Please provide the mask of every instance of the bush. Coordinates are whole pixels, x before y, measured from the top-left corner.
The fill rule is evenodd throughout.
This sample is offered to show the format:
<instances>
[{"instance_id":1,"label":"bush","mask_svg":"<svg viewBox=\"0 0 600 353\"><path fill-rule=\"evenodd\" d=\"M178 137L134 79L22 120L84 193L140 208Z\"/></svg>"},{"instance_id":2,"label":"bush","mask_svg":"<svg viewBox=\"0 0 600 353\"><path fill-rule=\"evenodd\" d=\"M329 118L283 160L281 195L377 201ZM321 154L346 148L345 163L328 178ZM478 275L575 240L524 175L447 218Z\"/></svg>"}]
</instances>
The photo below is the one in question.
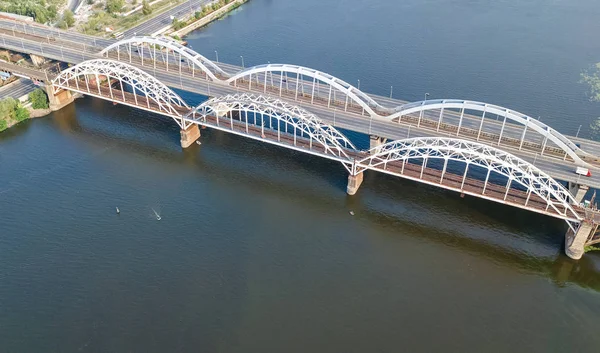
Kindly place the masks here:
<instances>
[{"instance_id":1,"label":"bush","mask_svg":"<svg viewBox=\"0 0 600 353\"><path fill-rule=\"evenodd\" d=\"M37 88L29 94L29 101L31 102L33 110L34 109L47 109L49 106L48 98L46 94L43 89L39 88Z\"/></svg>"},{"instance_id":2,"label":"bush","mask_svg":"<svg viewBox=\"0 0 600 353\"><path fill-rule=\"evenodd\" d=\"M8 126L7 121L2 119L0 119L0 132L6 130Z\"/></svg>"},{"instance_id":3,"label":"bush","mask_svg":"<svg viewBox=\"0 0 600 353\"><path fill-rule=\"evenodd\" d=\"M186 26L186 23L183 21L181 21L176 18L174 18L172 22L172 27L174 30L178 30Z\"/></svg>"},{"instance_id":4,"label":"bush","mask_svg":"<svg viewBox=\"0 0 600 353\"><path fill-rule=\"evenodd\" d=\"M56 27L63 29L68 29L68 26L66 22L62 19L57 22Z\"/></svg>"},{"instance_id":5,"label":"bush","mask_svg":"<svg viewBox=\"0 0 600 353\"><path fill-rule=\"evenodd\" d=\"M62 19L66 24L68 27L72 27L74 25L75 21L74 15L72 11L70 9L66 9L63 13Z\"/></svg>"},{"instance_id":6,"label":"bush","mask_svg":"<svg viewBox=\"0 0 600 353\"><path fill-rule=\"evenodd\" d=\"M106 5L106 11L111 14L120 12L124 5L124 0L107 0Z\"/></svg>"},{"instance_id":7,"label":"bush","mask_svg":"<svg viewBox=\"0 0 600 353\"><path fill-rule=\"evenodd\" d=\"M142 3L142 12L144 15L148 15L152 13L152 9L149 4L149 3L145 0Z\"/></svg>"},{"instance_id":8,"label":"bush","mask_svg":"<svg viewBox=\"0 0 600 353\"><path fill-rule=\"evenodd\" d=\"M29 111L25 108L18 104L15 109L15 120L18 122L20 122L24 120L29 119Z\"/></svg>"}]
</instances>

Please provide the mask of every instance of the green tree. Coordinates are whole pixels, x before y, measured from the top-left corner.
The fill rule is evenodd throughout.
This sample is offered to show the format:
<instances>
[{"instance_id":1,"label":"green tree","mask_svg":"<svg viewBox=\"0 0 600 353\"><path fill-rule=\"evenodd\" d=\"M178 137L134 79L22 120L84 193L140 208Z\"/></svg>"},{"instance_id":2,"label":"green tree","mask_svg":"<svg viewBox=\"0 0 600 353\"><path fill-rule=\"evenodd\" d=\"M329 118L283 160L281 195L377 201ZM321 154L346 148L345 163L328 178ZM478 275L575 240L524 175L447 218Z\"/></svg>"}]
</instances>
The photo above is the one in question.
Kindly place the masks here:
<instances>
[{"instance_id":1,"label":"green tree","mask_svg":"<svg viewBox=\"0 0 600 353\"><path fill-rule=\"evenodd\" d=\"M62 19L66 24L68 27L72 27L74 25L75 21L74 15L72 11L70 9L66 9L63 13Z\"/></svg>"},{"instance_id":2,"label":"green tree","mask_svg":"<svg viewBox=\"0 0 600 353\"><path fill-rule=\"evenodd\" d=\"M15 109L17 105L17 101L13 98L12 97L8 97L1 100L0 101L0 119L9 120L9 119L13 119L15 114Z\"/></svg>"},{"instance_id":3,"label":"green tree","mask_svg":"<svg viewBox=\"0 0 600 353\"><path fill-rule=\"evenodd\" d=\"M57 22L56 27L63 29L68 29L68 25L67 24L64 20L65 19L61 19Z\"/></svg>"},{"instance_id":4,"label":"green tree","mask_svg":"<svg viewBox=\"0 0 600 353\"><path fill-rule=\"evenodd\" d=\"M54 20L57 18L58 12L56 5L53 4L49 6L48 9L47 14L48 12L48 17L50 20Z\"/></svg>"},{"instance_id":5,"label":"green tree","mask_svg":"<svg viewBox=\"0 0 600 353\"><path fill-rule=\"evenodd\" d=\"M8 126L7 121L3 119L0 119L0 132L6 130Z\"/></svg>"},{"instance_id":6,"label":"green tree","mask_svg":"<svg viewBox=\"0 0 600 353\"><path fill-rule=\"evenodd\" d=\"M585 71L581 74L581 82L587 84L590 89L590 101L600 102L600 63L597 63L589 69Z\"/></svg>"},{"instance_id":7,"label":"green tree","mask_svg":"<svg viewBox=\"0 0 600 353\"><path fill-rule=\"evenodd\" d=\"M147 0L143 0L142 5L142 11L143 15L148 15L152 13L152 9Z\"/></svg>"},{"instance_id":8,"label":"green tree","mask_svg":"<svg viewBox=\"0 0 600 353\"><path fill-rule=\"evenodd\" d=\"M111 14L120 12L124 5L124 0L107 0L106 5L106 11Z\"/></svg>"},{"instance_id":9,"label":"green tree","mask_svg":"<svg viewBox=\"0 0 600 353\"><path fill-rule=\"evenodd\" d=\"M34 109L45 109L49 107L48 97L47 96L43 89L39 88L37 88L29 94L29 101L31 102L33 110Z\"/></svg>"},{"instance_id":10,"label":"green tree","mask_svg":"<svg viewBox=\"0 0 600 353\"><path fill-rule=\"evenodd\" d=\"M20 105L21 104L17 104L17 105L15 108L15 120L18 122L20 122L24 120L29 119L30 115L28 110Z\"/></svg>"}]
</instances>

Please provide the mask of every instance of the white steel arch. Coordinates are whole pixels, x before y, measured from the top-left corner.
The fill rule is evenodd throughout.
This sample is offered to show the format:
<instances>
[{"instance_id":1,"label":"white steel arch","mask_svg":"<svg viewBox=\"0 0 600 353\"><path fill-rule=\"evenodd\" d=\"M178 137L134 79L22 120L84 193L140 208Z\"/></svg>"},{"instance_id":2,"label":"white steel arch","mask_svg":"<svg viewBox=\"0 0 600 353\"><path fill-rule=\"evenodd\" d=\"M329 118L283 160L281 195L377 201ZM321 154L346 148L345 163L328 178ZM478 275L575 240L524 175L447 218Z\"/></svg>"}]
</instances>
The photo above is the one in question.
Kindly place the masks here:
<instances>
[{"instance_id":1,"label":"white steel arch","mask_svg":"<svg viewBox=\"0 0 600 353\"><path fill-rule=\"evenodd\" d=\"M370 155L357 162L355 173L360 173L367 169L382 167L391 162L418 159L428 160L432 158L444 160L444 174L449 160L464 162L467 166L474 165L487 169L486 185L491 172L506 176L509 180L509 186L513 181L528 189L528 194L533 193L541 198L559 214L563 215L566 219L579 220L583 219L573 208L572 203L576 203L575 199L561 184L532 164L511 154L484 144L453 138L424 137L393 141L373 148L369 151ZM467 176L467 169L463 175Z\"/></svg>"},{"instance_id":2,"label":"white steel arch","mask_svg":"<svg viewBox=\"0 0 600 353\"><path fill-rule=\"evenodd\" d=\"M348 152L356 151L356 147L341 133L333 127L324 123L313 114L301 108L278 99L246 93L229 95L222 97L213 98L201 104L185 117L195 121L202 120L208 115L222 116L232 111L242 111L247 113L258 114L262 117L270 117L293 127L296 134L306 135L310 139L316 141L324 147L326 154L334 156L338 160L342 159L350 164L351 160Z\"/></svg>"},{"instance_id":3,"label":"white steel arch","mask_svg":"<svg viewBox=\"0 0 600 353\"><path fill-rule=\"evenodd\" d=\"M181 113L175 107L180 107L191 108L177 94L157 79L142 70L125 63L104 59L95 59L84 61L61 72L57 77L53 79L52 84L60 88L85 92L85 89L79 85L85 85L88 91L91 91L89 87L88 80L89 76L93 76L97 82L100 82L100 76L118 80L122 90L124 84L131 85L134 94L138 94L138 92L152 100L158 105L160 111L162 111L173 117L181 117ZM83 79L83 83L78 82Z\"/></svg>"},{"instance_id":4,"label":"white steel arch","mask_svg":"<svg viewBox=\"0 0 600 353\"><path fill-rule=\"evenodd\" d=\"M459 109L464 113L465 110L481 111L484 114L494 114L525 126L523 137L526 131L530 128L543 136L545 140L549 140L555 144L560 148L579 165L585 166L586 164L577 153L588 154L565 136L544 123L525 114L504 107L477 101L450 99L439 99L437 100L429 100L409 103L396 108L396 112L386 118L391 120L415 113L420 113L432 110L441 110L440 120L444 109ZM500 138L504 131L504 124L500 131ZM462 115L459 124L459 129L462 122Z\"/></svg>"},{"instance_id":5,"label":"white steel arch","mask_svg":"<svg viewBox=\"0 0 600 353\"><path fill-rule=\"evenodd\" d=\"M226 72L213 62L195 51L181 44L174 39L163 36L156 37L142 36L137 36L121 40L112 44L101 51L100 55L108 57L110 51L115 50L119 54L119 47L124 46L127 51L130 58L133 50L137 49L137 54L142 58L147 57L156 62L160 55L163 62L169 63L169 51L173 52L172 58L176 64L180 65L181 59L185 58L192 64L197 66L213 81L222 81L215 74L221 75L225 77L229 76ZM179 63L175 54L175 53L179 54ZM143 51L146 47L146 52Z\"/></svg>"},{"instance_id":6,"label":"white steel arch","mask_svg":"<svg viewBox=\"0 0 600 353\"><path fill-rule=\"evenodd\" d=\"M262 79L266 84L268 80L268 74L271 74L271 82L273 79L273 73L279 73L278 85L281 91L284 82L289 78L288 73L296 74L294 81L297 96L298 93L298 86L305 76L312 78L312 92L311 96L314 96L314 88L317 81L323 82L330 87L328 95L328 101L331 101L332 88L346 95L346 107L349 99L359 105L371 116L379 116L374 109L389 110L378 103L368 95L352 85L344 81L329 74L316 70L296 65L284 64L269 64L265 65L261 65L248 68L240 72L229 78L226 82L230 84L248 76L251 82L253 74L259 80L258 75L263 75Z\"/></svg>"}]
</instances>

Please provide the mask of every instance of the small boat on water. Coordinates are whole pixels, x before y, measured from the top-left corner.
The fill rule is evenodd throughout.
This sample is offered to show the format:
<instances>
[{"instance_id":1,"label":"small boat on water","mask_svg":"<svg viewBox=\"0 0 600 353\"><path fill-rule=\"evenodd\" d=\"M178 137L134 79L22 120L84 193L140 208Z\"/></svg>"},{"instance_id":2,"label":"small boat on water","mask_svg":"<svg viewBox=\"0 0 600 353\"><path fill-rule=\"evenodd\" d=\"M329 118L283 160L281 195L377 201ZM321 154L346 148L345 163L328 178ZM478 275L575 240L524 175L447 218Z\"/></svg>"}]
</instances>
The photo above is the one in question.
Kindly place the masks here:
<instances>
[{"instance_id":1,"label":"small boat on water","mask_svg":"<svg viewBox=\"0 0 600 353\"><path fill-rule=\"evenodd\" d=\"M116 213L119 214L120 214L120 211L118 207L116 207Z\"/></svg>"}]
</instances>

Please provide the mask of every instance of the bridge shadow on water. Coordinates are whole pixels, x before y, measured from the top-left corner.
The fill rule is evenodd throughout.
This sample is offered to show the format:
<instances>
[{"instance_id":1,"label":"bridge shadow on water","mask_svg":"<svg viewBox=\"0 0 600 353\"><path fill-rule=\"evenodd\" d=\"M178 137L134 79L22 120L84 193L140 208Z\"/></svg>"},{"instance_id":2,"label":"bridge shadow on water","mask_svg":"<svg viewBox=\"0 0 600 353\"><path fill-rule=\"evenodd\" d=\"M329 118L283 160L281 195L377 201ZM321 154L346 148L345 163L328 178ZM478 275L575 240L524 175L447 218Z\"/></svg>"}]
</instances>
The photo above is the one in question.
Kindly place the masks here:
<instances>
[{"instance_id":1,"label":"bridge shadow on water","mask_svg":"<svg viewBox=\"0 0 600 353\"><path fill-rule=\"evenodd\" d=\"M310 209L316 204L326 206L334 213L353 211L357 216L348 216L349 221L360 222L371 228L393 230L400 237L412 237L428 242L440 244L522 271L546 277L561 287L570 283L600 291L600 257L594 253L586 254L582 260L574 262L562 254L566 226L563 221L518 209L471 197L461 198L459 194L379 173L368 172L358 194L351 197L346 195L347 172L339 163L208 129L202 129L201 146L195 144L182 151L179 145L179 128L169 119L122 106L111 106L111 114L106 114L108 104L96 99L86 98L66 109L52 114L52 121L58 130L75 136L92 144L107 145L107 139L123 154L152 156L160 163L183 165L215 183L226 185L243 181L259 192L294 200L296 204ZM86 114L78 114L80 106Z\"/></svg>"}]
</instances>

